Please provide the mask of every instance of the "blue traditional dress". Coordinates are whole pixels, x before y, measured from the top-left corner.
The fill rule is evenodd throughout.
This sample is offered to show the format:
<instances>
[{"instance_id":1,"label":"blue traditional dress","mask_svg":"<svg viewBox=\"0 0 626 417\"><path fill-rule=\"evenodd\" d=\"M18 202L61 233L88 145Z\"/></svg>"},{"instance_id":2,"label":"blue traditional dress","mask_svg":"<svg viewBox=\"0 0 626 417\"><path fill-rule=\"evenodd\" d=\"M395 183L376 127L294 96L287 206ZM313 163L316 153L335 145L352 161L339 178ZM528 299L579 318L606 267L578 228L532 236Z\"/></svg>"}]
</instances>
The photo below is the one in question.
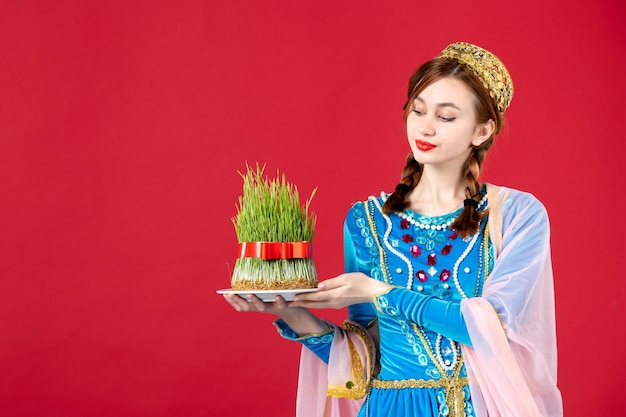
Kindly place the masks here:
<instances>
[{"instance_id":1,"label":"blue traditional dress","mask_svg":"<svg viewBox=\"0 0 626 417\"><path fill-rule=\"evenodd\" d=\"M354 305L348 308L350 320L366 328L377 322L379 331L378 368L370 381L367 395L358 415L362 417L395 416L476 416L468 382L468 377L461 346L473 346L461 309L461 300L481 296L486 278L493 269L496 255L490 237L488 216L481 221L478 232L464 239L450 226L463 209L444 215L431 217L409 210L399 213L385 214L382 210L387 194L354 204L347 214L344 226L345 271L362 273L393 286L390 291L376 296L373 303ZM281 319L275 323L282 337L300 342L327 364L336 329L333 325L327 333L298 337ZM483 190L483 197L479 204L479 210L488 209L487 192Z\"/></svg>"}]
</instances>

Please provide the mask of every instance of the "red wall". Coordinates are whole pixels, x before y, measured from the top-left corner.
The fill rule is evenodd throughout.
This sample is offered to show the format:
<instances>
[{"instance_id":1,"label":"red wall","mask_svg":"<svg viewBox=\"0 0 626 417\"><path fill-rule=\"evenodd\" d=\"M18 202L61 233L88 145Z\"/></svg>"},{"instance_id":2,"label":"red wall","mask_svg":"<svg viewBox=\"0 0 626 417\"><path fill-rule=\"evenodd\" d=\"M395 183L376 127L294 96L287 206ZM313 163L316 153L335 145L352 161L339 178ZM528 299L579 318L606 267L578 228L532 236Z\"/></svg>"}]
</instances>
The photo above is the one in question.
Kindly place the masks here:
<instances>
[{"instance_id":1,"label":"red wall","mask_svg":"<svg viewBox=\"0 0 626 417\"><path fill-rule=\"evenodd\" d=\"M623 375L624 248L620 219L625 210L623 180L624 129L625 5L617 0L438 2L408 1L385 2L203 1L24 1L2 1L0 17L0 411L5 416L190 416L293 415L298 347L277 337L269 316L234 313L214 290L229 286L228 268L234 261L236 238L230 221L242 186L237 172L248 162L267 163L268 173L280 169L306 194L319 187L313 206L319 217L314 258L322 278L341 273L341 223L350 203L395 186L407 150L400 112L409 73L453 40L471 41L494 51L507 63L517 89L508 117L508 129L488 158L484 179L534 192L551 212L560 358L559 378L568 417L615 414ZM344 312L327 311L323 316L340 321Z\"/></svg>"}]
</instances>

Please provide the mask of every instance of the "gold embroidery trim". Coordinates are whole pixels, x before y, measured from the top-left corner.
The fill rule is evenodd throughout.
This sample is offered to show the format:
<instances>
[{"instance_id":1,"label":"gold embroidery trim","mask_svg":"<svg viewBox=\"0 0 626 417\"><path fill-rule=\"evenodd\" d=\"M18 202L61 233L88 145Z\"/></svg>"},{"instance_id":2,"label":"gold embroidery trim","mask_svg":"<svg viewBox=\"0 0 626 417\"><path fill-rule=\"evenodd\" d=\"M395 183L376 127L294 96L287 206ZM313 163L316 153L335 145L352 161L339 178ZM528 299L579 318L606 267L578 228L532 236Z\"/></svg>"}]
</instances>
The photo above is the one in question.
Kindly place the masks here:
<instances>
[{"instance_id":1,"label":"gold embroidery trim","mask_svg":"<svg viewBox=\"0 0 626 417\"><path fill-rule=\"evenodd\" d=\"M484 277L483 279L484 283L487 279L489 274L489 242L490 238L489 233L489 222L487 221L485 228L483 240L483 245L485 253L484 258L484 263L485 261L484 268Z\"/></svg>"},{"instance_id":2,"label":"gold embroidery trim","mask_svg":"<svg viewBox=\"0 0 626 417\"><path fill-rule=\"evenodd\" d=\"M347 331L355 334L361 337L367 348L368 354L373 353L373 347L369 336L364 328L357 324L350 321L346 321L342 324L342 328ZM371 360L370 363L371 365Z\"/></svg>"},{"instance_id":3,"label":"gold embroidery trim","mask_svg":"<svg viewBox=\"0 0 626 417\"><path fill-rule=\"evenodd\" d=\"M407 380L381 380L375 379L370 383L373 388L386 389L423 388L444 388L450 417L466 417L465 409L466 403L463 387L468 385L468 378L455 376L436 380L409 379Z\"/></svg>"},{"instance_id":4,"label":"gold embroidery trim","mask_svg":"<svg viewBox=\"0 0 626 417\"><path fill-rule=\"evenodd\" d=\"M374 388L383 389L393 389L416 388L439 388L462 387L468 385L468 378L449 378L434 380L412 379L402 380L382 380L376 379L372 380L371 386Z\"/></svg>"},{"instance_id":5,"label":"gold embroidery trim","mask_svg":"<svg viewBox=\"0 0 626 417\"><path fill-rule=\"evenodd\" d=\"M388 278L387 273L387 263L384 254L384 250L378 236L377 230L373 220L369 205L370 204L369 199L364 205L365 213L370 227L371 235L375 241L378 249L380 260L381 270L383 274L384 282L391 285Z\"/></svg>"},{"instance_id":6,"label":"gold embroidery trim","mask_svg":"<svg viewBox=\"0 0 626 417\"><path fill-rule=\"evenodd\" d=\"M370 369L365 370L359 353L349 335L347 337L350 352L352 367L351 371L352 377L352 381L347 381L345 385L329 385L327 395L334 397L354 399L359 399L365 396L369 392L368 375L373 371L373 360L372 355L373 351L373 347L368 336L363 328L351 322L347 321L341 326L346 332L355 334L363 340L367 348L367 354L369 358Z\"/></svg>"}]
</instances>

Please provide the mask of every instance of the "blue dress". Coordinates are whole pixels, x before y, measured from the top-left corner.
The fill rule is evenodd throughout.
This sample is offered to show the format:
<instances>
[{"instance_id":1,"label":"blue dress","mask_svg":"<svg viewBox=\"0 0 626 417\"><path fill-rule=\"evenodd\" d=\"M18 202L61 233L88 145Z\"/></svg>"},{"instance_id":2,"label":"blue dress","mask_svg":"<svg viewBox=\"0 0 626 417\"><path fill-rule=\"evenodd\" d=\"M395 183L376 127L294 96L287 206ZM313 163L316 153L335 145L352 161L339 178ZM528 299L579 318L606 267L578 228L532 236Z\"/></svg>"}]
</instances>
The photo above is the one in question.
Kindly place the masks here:
<instances>
[{"instance_id":1,"label":"blue dress","mask_svg":"<svg viewBox=\"0 0 626 417\"><path fill-rule=\"evenodd\" d=\"M380 370L373 380L359 416L474 416L461 345L472 345L460 309L460 299L480 296L485 278L493 266L493 250L489 237L486 217L480 224L479 232L464 239L449 227L462 209L442 216L428 217L409 210L388 215L381 211L387 195L378 198L370 197L367 201L354 204L347 214L344 226L345 271L362 273L393 286L391 290L376 297L372 303L349 306L349 319L367 328L377 322L380 336L379 356ZM283 337L301 342L327 363L334 332L298 337L281 319L275 324ZM478 209L483 210L488 206L485 196Z\"/></svg>"}]
</instances>

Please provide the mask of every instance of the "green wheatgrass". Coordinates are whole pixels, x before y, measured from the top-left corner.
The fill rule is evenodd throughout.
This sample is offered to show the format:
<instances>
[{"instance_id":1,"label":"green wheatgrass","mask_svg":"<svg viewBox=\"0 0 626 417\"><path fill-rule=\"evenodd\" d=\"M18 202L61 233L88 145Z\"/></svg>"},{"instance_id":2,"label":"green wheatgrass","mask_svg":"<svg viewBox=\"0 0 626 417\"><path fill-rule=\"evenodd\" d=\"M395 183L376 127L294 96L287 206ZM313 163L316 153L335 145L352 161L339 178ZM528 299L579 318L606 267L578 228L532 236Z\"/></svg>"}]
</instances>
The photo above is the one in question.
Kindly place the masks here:
<instances>
[{"instance_id":1,"label":"green wheatgrass","mask_svg":"<svg viewBox=\"0 0 626 417\"><path fill-rule=\"evenodd\" d=\"M297 188L287 181L285 174L277 173L277 178L269 179L264 174L264 168L257 164L256 168L247 167L247 171L241 175L243 180L243 194L239 199L237 215L232 219L239 242L289 242L312 241L317 216L308 209L317 189L312 190L311 195L302 206ZM258 258L240 258L236 261L231 280L233 289L264 289L313 288L317 286L317 275L311 258L265 260Z\"/></svg>"}]
</instances>

